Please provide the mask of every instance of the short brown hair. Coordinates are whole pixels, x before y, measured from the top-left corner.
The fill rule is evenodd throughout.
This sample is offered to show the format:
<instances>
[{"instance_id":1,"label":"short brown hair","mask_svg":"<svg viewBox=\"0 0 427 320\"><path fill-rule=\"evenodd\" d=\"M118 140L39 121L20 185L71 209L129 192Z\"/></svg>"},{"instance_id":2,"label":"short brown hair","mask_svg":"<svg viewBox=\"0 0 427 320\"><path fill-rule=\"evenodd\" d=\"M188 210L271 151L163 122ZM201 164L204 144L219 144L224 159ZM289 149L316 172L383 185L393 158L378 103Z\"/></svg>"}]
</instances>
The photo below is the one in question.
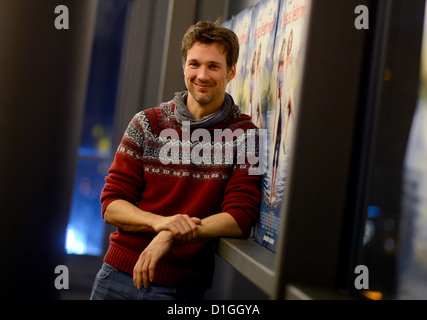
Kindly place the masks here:
<instances>
[{"instance_id":1,"label":"short brown hair","mask_svg":"<svg viewBox=\"0 0 427 320\"><path fill-rule=\"evenodd\" d=\"M237 35L231 30L221 26L221 20L219 18L216 22L201 21L189 27L183 38L181 47L182 61L183 65L185 65L188 51L196 42L207 44L216 42L223 45L228 69L229 69L237 63L239 52L239 44Z\"/></svg>"}]
</instances>

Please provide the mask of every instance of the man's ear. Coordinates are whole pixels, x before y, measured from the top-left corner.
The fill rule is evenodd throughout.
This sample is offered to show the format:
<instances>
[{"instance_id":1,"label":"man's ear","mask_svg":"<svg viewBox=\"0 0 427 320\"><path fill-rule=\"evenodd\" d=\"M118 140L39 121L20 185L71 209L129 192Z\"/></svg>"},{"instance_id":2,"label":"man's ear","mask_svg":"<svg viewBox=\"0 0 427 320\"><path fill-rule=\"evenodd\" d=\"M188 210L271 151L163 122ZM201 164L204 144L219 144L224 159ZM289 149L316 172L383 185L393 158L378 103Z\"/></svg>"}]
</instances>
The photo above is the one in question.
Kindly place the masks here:
<instances>
[{"instance_id":1,"label":"man's ear","mask_svg":"<svg viewBox=\"0 0 427 320\"><path fill-rule=\"evenodd\" d=\"M230 81L235 77L236 73L236 64L235 66L234 64L228 72L227 80Z\"/></svg>"}]
</instances>

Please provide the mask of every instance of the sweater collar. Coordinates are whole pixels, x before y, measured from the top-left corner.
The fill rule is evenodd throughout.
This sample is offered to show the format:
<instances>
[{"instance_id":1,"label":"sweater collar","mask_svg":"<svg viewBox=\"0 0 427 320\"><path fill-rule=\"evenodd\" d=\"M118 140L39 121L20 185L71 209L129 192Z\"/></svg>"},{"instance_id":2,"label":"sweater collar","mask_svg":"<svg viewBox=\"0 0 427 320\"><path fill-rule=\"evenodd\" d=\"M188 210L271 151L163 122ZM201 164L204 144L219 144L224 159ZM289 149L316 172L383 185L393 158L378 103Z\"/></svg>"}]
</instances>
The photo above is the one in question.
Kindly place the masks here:
<instances>
[{"instance_id":1,"label":"sweater collar","mask_svg":"<svg viewBox=\"0 0 427 320\"><path fill-rule=\"evenodd\" d=\"M225 98L222 106L214 113L204 117L200 119L195 119L191 113L186 105L188 95L188 91L183 91L175 93L173 101L175 106L174 113L175 117L178 122L182 124L183 121L189 121L191 128L208 128L215 125L221 121L225 120L230 113L234 105L233 97L227 93L225 93Z\"/></svg>"}]
</instances>

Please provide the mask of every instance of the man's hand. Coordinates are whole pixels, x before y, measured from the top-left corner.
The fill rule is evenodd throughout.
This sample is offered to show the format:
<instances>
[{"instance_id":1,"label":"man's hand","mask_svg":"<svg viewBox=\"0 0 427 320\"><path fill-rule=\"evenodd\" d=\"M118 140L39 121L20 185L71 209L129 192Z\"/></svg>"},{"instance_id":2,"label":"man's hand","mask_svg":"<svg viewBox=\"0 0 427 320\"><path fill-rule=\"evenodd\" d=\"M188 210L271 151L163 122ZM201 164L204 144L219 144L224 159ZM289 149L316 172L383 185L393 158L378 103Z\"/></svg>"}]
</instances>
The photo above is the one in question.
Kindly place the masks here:
<instances>
[{"instance_id":1,"label":"man's hand","mask_svg":"<svg viewBox=\"0 0 427 320\"><path fill-rule=\"evenodd\" d=\"M103 217L105 222L113 225L127 232L137 233L154 232L158 233L163 230L167 230L171 231L175 239L179 242L185 243L190 242L197 238L197 226L201 223L200 219L195 217L191 218L187 215L183 214L178 214L170 217L166 217L146 211L142 210L134 205L124 200L119 199L110 203L106 209Z\"/></svg>"},{"instance_id":2,"label":"man's hand","mask_svg":"<svg viewBox=\"0 0 427 320\"><path fill-rule=\"evenodd\" d=\"M176 214L178 215L164 217L160 216L156 216L152 223L152 227L155 232L159 233L164 230L170 231L176 240L181 243L188 243L198 238L198 233L197 227L201 222L200 218L193 217L191 218L187 215Z\"/></svg>"},{"instance_id":3,"label":"man's hand","mask_svg":"<svg viewBox=\"0 0 427 320\"><path fill-rule=\"evenodd\" d=\"M197 226L201 224L201 219L194 217L191 218L187 215L182 215L178 214L173 216L167 217L157 216L152 223L152 228L158 233L142 253L141 253L133 271L133 280L135 285L138 289L142 289L142 282L146 288L149 282L153 281L156 266L159 260L169 251L175 240L182 244L189 243L198 238L198 228Z\"/></svg>"},{"instance_id":4,"label":"man's hand","mask_svg":"<svg viewBox=\"0 0 427 320\"><path fill-rule=\"evenodd\" d=\"M138 289L142 289L142 282L145 288L147 287L149 282L152 282L154 278L155 270L157 263L163 256L167 254L172 246L174 237L170 231L160 231L156 236L146 248L140 255L138 260L134 268L133 273L133 280L134 284Z\"/></svg>"},{"instance_id":5,"label":"man's hand","mask_svg":"<svg viewBox=\"0 0 427 320\"><path fill-rule=\"evenodd\" d=\"M155 269L158 261L168 253L176 239L171 231L167 229L163 229L157 234L143 252L141 253L133 271L133 280L136 287L141 290L142 284L147 287L149 282L154 280ZM195 224L197 237L191 233L191 237L186 237L199 241L208 241L220 237L242 237L242 232L239 226L230 214L225 212L216 214L203 219L203 222L197 218L181 217L190 224L189 219ZM176 221L182 221L178 216L164 217L167 226L175 226Z\"/></svg>"}]
</instances>

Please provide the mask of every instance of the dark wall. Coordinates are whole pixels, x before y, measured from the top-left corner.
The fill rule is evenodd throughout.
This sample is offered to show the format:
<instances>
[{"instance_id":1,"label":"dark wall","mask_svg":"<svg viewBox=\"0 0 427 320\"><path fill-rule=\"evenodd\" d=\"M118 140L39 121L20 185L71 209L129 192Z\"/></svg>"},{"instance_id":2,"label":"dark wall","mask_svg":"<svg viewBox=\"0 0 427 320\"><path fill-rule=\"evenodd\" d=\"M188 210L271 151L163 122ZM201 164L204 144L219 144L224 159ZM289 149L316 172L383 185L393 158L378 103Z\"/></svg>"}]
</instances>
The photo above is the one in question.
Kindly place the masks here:
<instances>
[{"instance_id":1,"label":"dark wall","mask_svg":"<svg viewBox=\"0 0 427 320\"><path fill-rule=\"evenodd\" d=\"M0 5L0 38L2 42L0 50L0 255L0 298L19 299L47 299L59 297L54 285L56 265L64 264L64 244L77 151L92 38L96 1L79 0L47 1L19 0L1 0ZM55 7L61 4L69 8L69 29L56 30L54 23L59 14L55 14Z\"/></svg>"}]
</instances>

